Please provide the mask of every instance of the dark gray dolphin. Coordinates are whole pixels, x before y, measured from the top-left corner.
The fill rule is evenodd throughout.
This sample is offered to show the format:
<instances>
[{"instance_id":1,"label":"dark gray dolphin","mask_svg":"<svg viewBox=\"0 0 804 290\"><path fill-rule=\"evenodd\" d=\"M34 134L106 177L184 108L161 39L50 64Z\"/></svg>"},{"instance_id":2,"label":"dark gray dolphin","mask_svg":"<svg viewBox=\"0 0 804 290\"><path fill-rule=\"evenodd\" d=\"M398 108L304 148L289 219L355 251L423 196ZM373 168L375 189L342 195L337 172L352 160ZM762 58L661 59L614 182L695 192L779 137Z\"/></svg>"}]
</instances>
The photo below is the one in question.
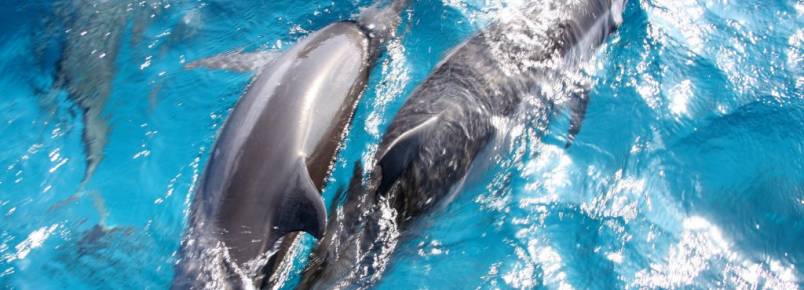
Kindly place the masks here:
<instances>
[{"instance_id":1,"label":"dark gray dolphin","mask_svg":"<svg viewBox=\"0 0 804 290\"><path fill-rule=\"evenodd\" d=\"M397 245L400 233L419 215L426 212L445 199L466 174L479 151L487 145L496 132L491 120L497 116L510 116L527 95L542 96L533 101L542 103L534 114L549 114L551 98L548 87L561 80L562 71L571 70L590 55L621 22L624 0L546 0L530 2L521 14L515 15L480 32L451 52L413 93L393 119L377 150L374 169L366 182L362 182L361 170L359 165L340 210L332 211L327 231L314 250L300 283L300 289L317 289L368 288L379 279L386 268ZM578 101L574 109L570 135L578 133L586 101Z\"/></svg>"},{"instance_id":2,"label":"dark gray dolphin","mask_svg":"<svg viewBox=\"0 0 804 290\"><path fill-rule=\"evenodd\" d=\"M272 269L263 269L281 237L293 232L303 231L320 238L325 230L326 213L320 192L328 175L359 98L363 91L371 68L380 51L381 44L391 36L399 20L398 14L405 5L405 0L393 2L383 9L373 7L363 10L358 22L339 22L326 26L301 40L284 53L228 54L202 61L194 65L220 67L241 70L254 68L259 72L223 126L195 195L187 233L182 243L173 288L237 288L261 286L264 275L271 275Z\"/></svg>"}]
</instances>

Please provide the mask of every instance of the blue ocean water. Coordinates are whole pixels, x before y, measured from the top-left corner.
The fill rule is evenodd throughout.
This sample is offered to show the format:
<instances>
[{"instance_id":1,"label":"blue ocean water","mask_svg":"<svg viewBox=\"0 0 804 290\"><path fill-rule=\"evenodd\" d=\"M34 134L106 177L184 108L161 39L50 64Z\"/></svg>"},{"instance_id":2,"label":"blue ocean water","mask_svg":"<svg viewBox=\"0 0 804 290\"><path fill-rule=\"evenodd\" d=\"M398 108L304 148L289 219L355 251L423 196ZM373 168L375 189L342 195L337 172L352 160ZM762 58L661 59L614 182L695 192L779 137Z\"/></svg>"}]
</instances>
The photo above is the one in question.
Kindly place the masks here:
<instances>
[{"instance_id":1,"label":"blue ocean water","mask_svg":"<svg viewBox=\"0 0 804 290\"><path fill-rule=\"evenodd\" d=\"M797 1L630 0L626 8L623 25L584 69L591 81L590 104L583 127L572 148L563 149L567 126L566 116L557 116L545 130L523 123L506 123L502 140L484 154L452 202L422 218L401 242L377 289L557 288L562 289L655 288L799 289L804 281L804 122L804 29L804 3ZM224 71L185 70L184 63L231 50L281 49L333 21L351 19L371 1L125 1L106 3L120 9L99 8L104 1L0 1L0 242L0 285L7 289L160 289L169 287L195 183L202 171L218 130L252 76ZM328 202L350 180L356 160L367 164L393 114L448 50L491 21L504 17L522 1L418 0L405 13L398 34L374 70L324 195ZM101 162L89 180L81 185L87 164L82 136L86 121L60 74L84 74L63 69L66 52L94 69L109 71L107 81L94 79L90 91L111 85L101 114L110 127ZM284 288L291 289L305 260L303 249ZM65 50L69 43L101 43L99 51ZM107 215L102 221L95 201L103 199ZM112 230L100 233L95 226L102 222ZM92 20L92 25L64 19ZM305 237L307 250L315 240Z\"/></svg>"}]
</instances>

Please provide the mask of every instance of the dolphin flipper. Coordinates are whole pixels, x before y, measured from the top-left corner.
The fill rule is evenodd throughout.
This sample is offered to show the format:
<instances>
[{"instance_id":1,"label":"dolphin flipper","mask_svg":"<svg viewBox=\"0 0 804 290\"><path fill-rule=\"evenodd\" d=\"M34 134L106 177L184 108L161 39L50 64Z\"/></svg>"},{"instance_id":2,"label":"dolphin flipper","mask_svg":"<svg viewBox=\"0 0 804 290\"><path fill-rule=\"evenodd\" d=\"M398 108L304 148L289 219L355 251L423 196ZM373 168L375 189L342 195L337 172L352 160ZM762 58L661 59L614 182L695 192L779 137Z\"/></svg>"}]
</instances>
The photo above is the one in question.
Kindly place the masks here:
<instances>
[{"instance_id":1,"label":"dolphin flipper","mask_svg":"<svg viewBox=\"0 0 804 290\"><path fill-rule=\"evenodd\" d=\"M189 69L201 67L234 71L239 72L249 72L256 71L269 64L278 57L282 53L269 51L248 52L236 51L234 52L224 53L187 64L185 67Z\"/></svg>"},{"instance_id":2,"label":"dolphin flipper","mask_svg":"<svg viewBox=\"0 0 804 290\"><path fill-rule=\"evenodd\" d=\"M323 199L317 188L311 179L306 166L301 159L296 170L296 176L294 182L294 186L287 196L279 211L279 230L282 234L297 231L305 231L317 238L322 238L326 225L326 211Z\"/></svg>"},{"instance_id":3,"label":"dolphin flipper","mask_svg":"<svg viewBox=\"0 0 804 290\"><path fill-rule=\"evenodd\" d=\"M573 95L569 103L571 112L570 121L570 125L568 130L567 143L565 144L565 148L569 148L572 144L575 138L580 131L583 120L584 120L588 105L589 100L588 95L586 91L582 91Z\"/></svg>"}]
</instances>

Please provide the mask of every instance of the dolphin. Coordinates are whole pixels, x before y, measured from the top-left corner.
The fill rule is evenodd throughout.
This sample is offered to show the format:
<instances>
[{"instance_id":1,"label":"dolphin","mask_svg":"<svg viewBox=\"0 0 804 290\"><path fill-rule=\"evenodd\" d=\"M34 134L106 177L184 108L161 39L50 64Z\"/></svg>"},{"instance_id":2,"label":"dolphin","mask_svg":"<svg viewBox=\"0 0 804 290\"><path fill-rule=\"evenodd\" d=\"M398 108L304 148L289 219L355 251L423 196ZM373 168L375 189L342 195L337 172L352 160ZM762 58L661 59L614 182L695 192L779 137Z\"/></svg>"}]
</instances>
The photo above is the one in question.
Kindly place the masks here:
<instances>
[{"instance_id":1,"label":"dolphin","mask_svg":"<svg viewBox=\"0 0 804 290\"><path fill-rule=\"evenodd\" d=\"M109 129L106 119L101 115L112 89L112 84L116 70L115 63L124 31L128 22L132 20L132 39L137 39L150 20L149 16L159 10L159 5L152 0L135 2L94 0L76 0L55 3L57 16L65 20L66 31L61 56L58 62L56 81L55 86L66 91L70 100L75 103L82 113L83 125L82 139L86 158L86 166L77 192L65 200L56 204L52 208L59 208L80 197L102 159ZM103 199L99 193L92 192L95 204L100 216L100 227L105 225L106 212ZM63 29L61 24L55 23L53 25Z\"/></svg>"},{"instance_id":2,"label":"dolphin","mask_svg":"<svg viewBox=\"0 0 804 290\"><path fill-rule=\"evenodd\" d=\"M622 13L625 0L545 0L528 3L520 14L490 25L454 49L414 91L392 120L377 149L372 173L363 182L362 167L358 164L346 195L337 198L342 205L331 213L326 233L313 250L298 289L319 289L368 288L380 279L390 260L400 236L419 216L432 210L436 204L444 205L467 173L474 159L497 133L492 118L510 116L527 96L539 96L532 102L539 102L544 110L535 110L534 114L549 114L553 99L548 90L554 83L562 81L563 71L577 69L578 65L593 54L595 50L622 21ZM573 102L569 142L579 132L588 97L576 96L582 100Z\"/></svg>"},{"instance_id":3,"label":"dolphin","mask_svg":"<svg viewBox=\"0 0 804 290\"><path fill-rule=\"evenodd\" d=\"M400 20L399 14L406 5L407 0L396 0L384 7L378 4L362 10L357 21L336 22L310 34L282 53L263 52L226 54L199 61L189 65L257 72L252 82L222 127L194 197L188 223L188 229L182 242L173 285L174 289L197 288L242 288L265 286L274 266L265 266L269 259L283 260L274 256L280 238L301 230L319 238L325 230L326 214L321 193L359 99L368 80L369 72L381 51L381 45L393 35Z\"/></svg>"}]
</instances>

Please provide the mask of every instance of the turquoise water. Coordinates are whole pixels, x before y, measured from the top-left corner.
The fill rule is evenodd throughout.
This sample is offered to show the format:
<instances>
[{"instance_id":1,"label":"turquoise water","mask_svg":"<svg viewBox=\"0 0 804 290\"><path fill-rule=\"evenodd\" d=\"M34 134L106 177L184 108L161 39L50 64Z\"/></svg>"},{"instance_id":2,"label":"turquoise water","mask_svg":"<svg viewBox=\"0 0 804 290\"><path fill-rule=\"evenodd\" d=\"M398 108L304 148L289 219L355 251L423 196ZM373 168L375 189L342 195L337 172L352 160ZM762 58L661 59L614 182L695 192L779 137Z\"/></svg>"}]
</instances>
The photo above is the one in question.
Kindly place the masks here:
<instances>
[{"instance_id":1,"label":"turquoise water","mask_svg":"<svg viewBox=\"0 0 804 290\"><path fill-rule=\"evenodd\" d=\"M592 84L591 101L583 127L572 148L563 149L568 118L558 115L544 131L525 122L506 127L503 140L489 150L451 204L424 217L404 238L377 289L554 288L681 288L798 289L804 280L804 190L804 65L804 5L799 1L727 1L631 0L624 14L625 22L584 70ZM217 132L252 76L233 72L183 69L183 63L230 50L284 49L303 36L334 21L353 18L369 1L265 1L258 3L227 1L113 2L119 14L85 5L36 1L0 2L0 227L0 285L9 289L160 289L169 287L191 196ZM350 180L355 160L368 161L396 110L448 50L522 1L416 1L406 13L398 36L374 70L325 194L327 201ZM82 136L86 121L59 75L78 72L62 69L66 42L103 43L97 51L72 50L72 58L86 63L91 72L109 72L106 83L111 87L101 113L109 126L103 157L91 178L82 186L87 161ZM104 200L107 216L103 220L94 201ZM103 86L103 80L94 79L90 91ZM100 222L112 229L101 234L96 227ZM292 288L297 273L293 273L284 288ZM64 19L92 19L93 25ZM302 250L296 267L305 262ZM315 241L305 238L307 248Z\"/></svg>"}]
</instances>

